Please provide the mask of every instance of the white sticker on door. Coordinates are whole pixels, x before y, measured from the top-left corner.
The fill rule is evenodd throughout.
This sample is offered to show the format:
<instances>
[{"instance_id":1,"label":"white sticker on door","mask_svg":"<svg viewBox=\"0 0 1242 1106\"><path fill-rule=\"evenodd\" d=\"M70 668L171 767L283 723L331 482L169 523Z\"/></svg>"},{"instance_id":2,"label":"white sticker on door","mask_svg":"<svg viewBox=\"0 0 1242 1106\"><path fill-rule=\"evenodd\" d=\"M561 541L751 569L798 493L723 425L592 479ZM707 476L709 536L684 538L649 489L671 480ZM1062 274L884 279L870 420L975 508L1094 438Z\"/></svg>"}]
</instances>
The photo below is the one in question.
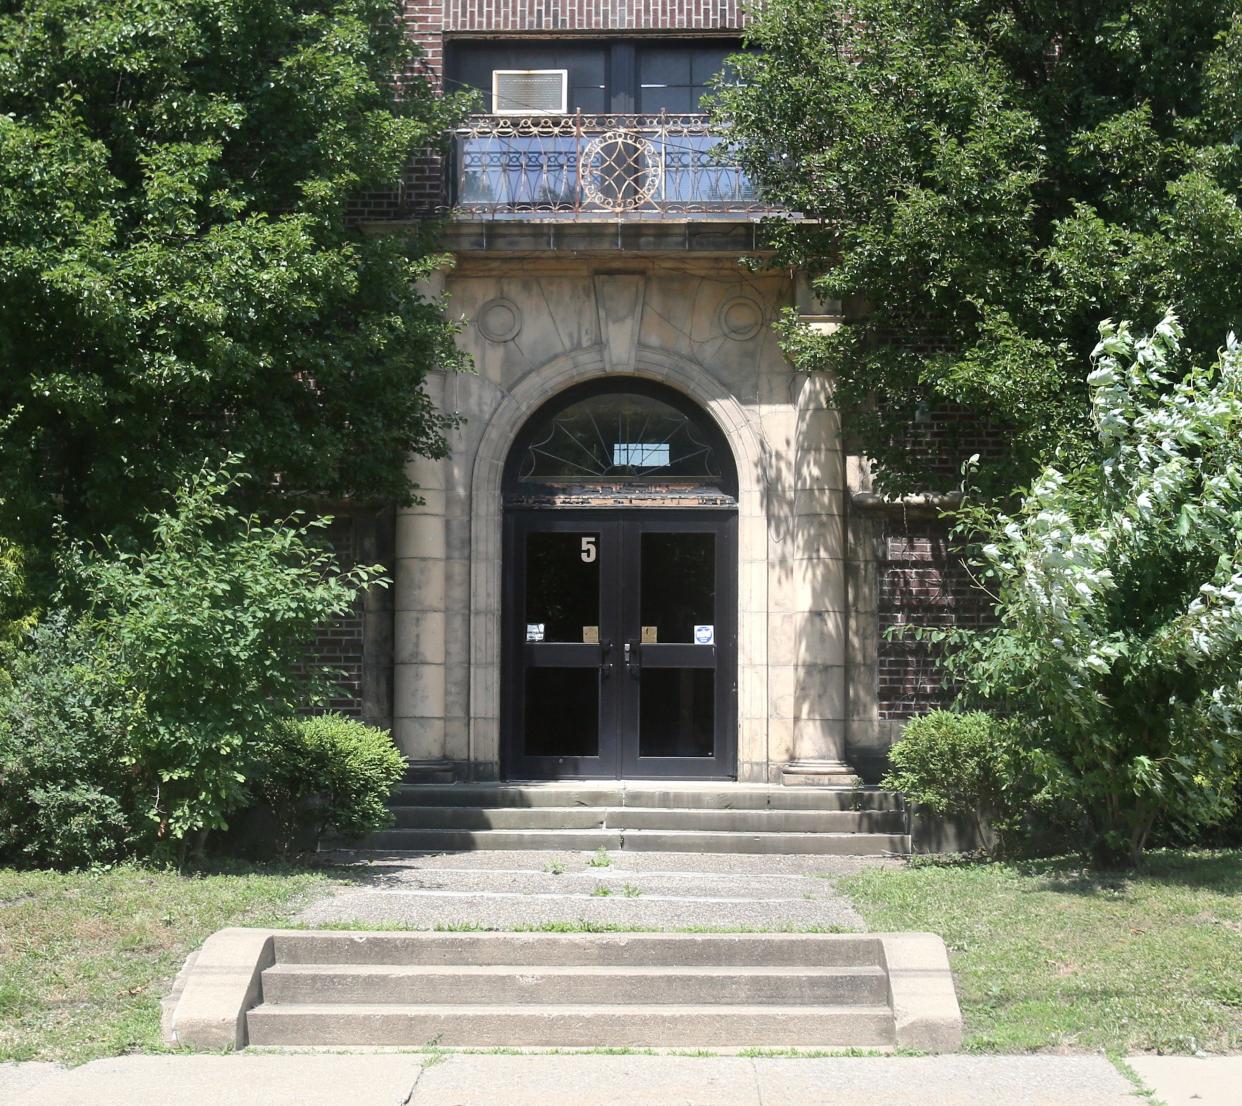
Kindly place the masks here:
<instances>
[{"instance_id":1,"label":"white sticker on door","mask_svg":"<svg viewBox=\"0 0 1242 1106\"><path fill-rule=\"evenodd\" d=\"M714 644L714 625L694 625L694 643L700 645L707 645Z\"/></svg>"},{"instance_id":2,"label":"white sticker on door","mask_svg":"<svg viewBox=\"0 0 1242 1106\"><path fill-rule=\"evenodd\" d=\"M545 624L526 624L526 642L544 642Z\"/></svg>"}]
</instances>

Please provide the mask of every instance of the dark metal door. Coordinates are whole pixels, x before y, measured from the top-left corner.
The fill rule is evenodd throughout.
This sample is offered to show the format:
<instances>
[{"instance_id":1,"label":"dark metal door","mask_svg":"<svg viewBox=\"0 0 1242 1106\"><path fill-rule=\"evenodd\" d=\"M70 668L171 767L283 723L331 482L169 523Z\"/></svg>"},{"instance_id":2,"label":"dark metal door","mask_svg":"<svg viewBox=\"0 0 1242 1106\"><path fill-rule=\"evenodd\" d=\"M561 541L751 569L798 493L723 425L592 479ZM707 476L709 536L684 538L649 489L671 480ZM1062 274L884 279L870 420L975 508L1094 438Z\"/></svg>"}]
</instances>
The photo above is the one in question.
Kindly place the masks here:
<instances>
[{"instance_id":1,"label":"dark metal door","mask_svg":"<svg viewBox=\"0 0 1242 1106\"><path fill-rule=\"evenodd\" d=\"M505 773L510 778L733 777L736 773L736 516L730 511L514 511L506 519L503 702Z\"/></svg>"},{"instance_id":2,"label":"dark metal door","mask_svg":"<svg viewBox=\"0 0 1242 1106\"><path fill-rule=\"evenodd\" d=\"M622 657L628 679L623 702L621 772L626 778L736 776L736 516L703 513L669 516L654 513L627 520L623 530L622 583Z\"/></svg>"}]
</instances>

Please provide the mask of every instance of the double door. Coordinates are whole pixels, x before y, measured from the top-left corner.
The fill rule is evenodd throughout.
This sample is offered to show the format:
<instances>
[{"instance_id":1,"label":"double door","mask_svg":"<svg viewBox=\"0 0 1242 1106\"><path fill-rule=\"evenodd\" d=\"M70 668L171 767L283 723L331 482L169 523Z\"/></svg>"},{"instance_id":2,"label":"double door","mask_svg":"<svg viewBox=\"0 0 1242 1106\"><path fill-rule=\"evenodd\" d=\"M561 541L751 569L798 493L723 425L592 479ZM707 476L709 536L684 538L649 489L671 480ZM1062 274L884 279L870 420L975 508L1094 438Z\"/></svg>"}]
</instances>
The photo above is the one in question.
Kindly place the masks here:
<instances>
[{"instance_id":1,"label":"double door","mask_svg":"<svg viewBox=\"0 0 1242 1106\"><path fill-rule=\"evenodd\" d=\"M731 511L518 511L507 517L505 560L504 734L506 775L510 778L541 779L576 778L733 777L736 773L736 517Z\"/></svg>"}]
</instances>

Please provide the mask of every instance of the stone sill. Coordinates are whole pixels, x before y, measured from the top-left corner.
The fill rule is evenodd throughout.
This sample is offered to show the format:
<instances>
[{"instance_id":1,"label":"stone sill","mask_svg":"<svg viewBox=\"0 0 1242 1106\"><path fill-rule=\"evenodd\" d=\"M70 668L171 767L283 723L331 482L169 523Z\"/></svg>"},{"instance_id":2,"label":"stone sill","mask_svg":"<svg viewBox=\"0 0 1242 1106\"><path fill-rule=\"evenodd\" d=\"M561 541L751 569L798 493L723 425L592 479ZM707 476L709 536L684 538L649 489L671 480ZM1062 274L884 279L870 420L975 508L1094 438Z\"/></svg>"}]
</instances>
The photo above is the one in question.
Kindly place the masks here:
<instances>
[{"instance_id":1,"label":"stone sill","mask_svg":"<svg viewBox=\"0 0 1242 1106\"><path fill-rule=\"evenodd\" d=\"M442 224L440 247L449 252L482 254L623 253L701 254L765 254L773 252L758 218L683 217L603 218L589 216L568 220L536 215L520 218L510 216L502 219L455 217ZM401 223L388 221L364 224L367 231L374 233L390 232Z\"/></svg>"}]
</instances>

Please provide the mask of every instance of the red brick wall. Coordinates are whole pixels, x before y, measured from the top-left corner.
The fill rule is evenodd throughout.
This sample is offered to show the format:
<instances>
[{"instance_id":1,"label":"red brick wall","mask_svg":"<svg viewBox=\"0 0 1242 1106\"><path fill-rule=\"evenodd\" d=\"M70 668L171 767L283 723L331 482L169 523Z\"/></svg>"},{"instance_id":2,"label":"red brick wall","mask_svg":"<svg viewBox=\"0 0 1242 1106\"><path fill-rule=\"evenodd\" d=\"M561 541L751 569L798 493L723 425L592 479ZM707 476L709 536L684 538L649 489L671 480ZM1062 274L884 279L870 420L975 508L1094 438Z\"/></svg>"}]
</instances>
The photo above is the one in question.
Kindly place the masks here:
<instances>
[{"instance_id":1,"label":"red brick wall","mask_svg":"<svg viewBox=\"0 0 1242 1106\"><path fill-rule=\"evenodd\" d=\"M498 32L555 31L679 30L736 30L743 26L746 18L740 0L407 0L406 13L430 10L443 13L443 26L446 31Z\"/></svg>"},{"instance_id":2,"label":"red brick wall","mask_svg":"<svg viewBox=\"0 0 1242 1106\"><path fill-rule=\"evenodd\" d=\"M891 627L910 625L938 628L954 626L981 627L991 623L992 613L989 597L975 586L960 559L953 552L945 524L939 518L895 512L886 516L881 524L880 558L877 567L879 598L878 698L880 718L902 720L944 704L950 696L943 687L938 647L909 638L889 639L884 632Z\"/></svg>"},{"instance_id":3,"label":"red brick wall","mask_svg":"<svg viewBox=\"0 0 1242 1106\"><path fill-rule=\"evenodd\" d=\"M319 628L315 639L307 653L307 662L319 666L326 666L341 674L328 708L357 718L362 715L362 687L364 654L363 609L360 595L349 614ZM340 568L349 569L357 562L355 524L349 516L338 516L327 532L329 542L335 551Z\"/></svg>"}]
</instances>

